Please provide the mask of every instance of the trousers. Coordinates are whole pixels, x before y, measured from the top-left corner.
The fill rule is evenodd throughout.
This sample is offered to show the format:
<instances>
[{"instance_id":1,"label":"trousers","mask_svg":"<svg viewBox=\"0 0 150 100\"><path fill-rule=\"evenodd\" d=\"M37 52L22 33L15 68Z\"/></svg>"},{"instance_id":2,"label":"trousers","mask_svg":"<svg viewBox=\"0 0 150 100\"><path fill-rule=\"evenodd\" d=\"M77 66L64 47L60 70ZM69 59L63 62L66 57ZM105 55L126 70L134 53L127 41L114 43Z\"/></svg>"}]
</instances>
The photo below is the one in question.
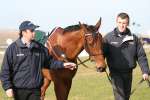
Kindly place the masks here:
<instances>
[{"instance_id":1,"label":"trousers","mask_svg":"<svg viewBox=\"0 0 150 100\"><path fill-rule=\"evenodd\" d=\"M14 99L17 100L40 100L41 94L40 89L14 89Z\"/></svg>"},{"instance_id":2,"label":"trousers","mask_svg":"<svg viewBox=\"0 0 150 100\"><path fill-rule=\"evenodd\" d=\"M112 82L113 91L115 100L129 100L131 92L132 80L132 72L129 72L125 73L110 73L110 75Z\"/></svg>"}]
</instances>

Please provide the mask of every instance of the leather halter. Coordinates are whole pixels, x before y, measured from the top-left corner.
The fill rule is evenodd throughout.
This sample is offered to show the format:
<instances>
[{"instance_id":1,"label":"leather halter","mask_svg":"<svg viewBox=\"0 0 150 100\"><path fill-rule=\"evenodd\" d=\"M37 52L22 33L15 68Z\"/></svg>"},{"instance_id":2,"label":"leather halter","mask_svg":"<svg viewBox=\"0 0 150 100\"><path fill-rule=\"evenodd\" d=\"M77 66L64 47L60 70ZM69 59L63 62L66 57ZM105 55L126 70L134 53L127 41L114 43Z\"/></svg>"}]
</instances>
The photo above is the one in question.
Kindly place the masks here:
<instances>
[{"instance_id":1,"label":"leather halter","mask_svg":"<svg viewBox=\"0 0 150 100\"><path fill-rule=\"evenodd\" d=\"M89 53L89 56L94 56L103 55L103 53L92 54L89 48L89 47L86 37L91 36L93 37L91 38L94 38L93 34L86 34L85 32L84 37L85 35L85 40L83 41L85 41L84 45L84 49ZM98 32L94 33L99 37L97 38L100 38L100 34Z\"/></svg>"}]
</instances>

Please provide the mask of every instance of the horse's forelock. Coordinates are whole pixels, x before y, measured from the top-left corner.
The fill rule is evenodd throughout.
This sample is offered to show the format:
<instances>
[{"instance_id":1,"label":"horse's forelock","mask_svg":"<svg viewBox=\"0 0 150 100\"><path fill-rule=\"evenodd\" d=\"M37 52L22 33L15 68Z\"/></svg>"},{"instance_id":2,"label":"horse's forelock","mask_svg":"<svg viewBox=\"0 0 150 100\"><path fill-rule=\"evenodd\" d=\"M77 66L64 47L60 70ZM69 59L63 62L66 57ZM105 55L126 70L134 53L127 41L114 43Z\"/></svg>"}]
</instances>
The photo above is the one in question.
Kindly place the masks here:
<instances>
[{"instance_id":1,"label":"horse's forelock","mask_svg":"<svg viewBox=\"0 0 150 100\"><path fill-rule=\"evenodd\" d=\"M87 26L88 31L93 32L97 32L97 30L95 26L91 25Z\"/></svg>"}]
</instances>

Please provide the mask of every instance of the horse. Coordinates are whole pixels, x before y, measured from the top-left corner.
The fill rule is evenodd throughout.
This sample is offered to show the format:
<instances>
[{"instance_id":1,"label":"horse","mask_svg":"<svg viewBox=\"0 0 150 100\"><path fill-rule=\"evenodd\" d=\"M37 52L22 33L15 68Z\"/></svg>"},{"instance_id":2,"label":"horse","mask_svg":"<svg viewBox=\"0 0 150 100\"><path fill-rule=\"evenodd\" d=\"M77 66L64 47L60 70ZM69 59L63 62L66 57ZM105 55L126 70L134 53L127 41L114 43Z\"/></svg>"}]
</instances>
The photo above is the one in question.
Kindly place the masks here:
<instances>
[{"instance_id":1,"label":"horse","mask_svg":"<svg viewBox=\"0 0 150 100\"><path fill-rule=\"evenodd\" d=\"M84 48L89 55L91 59L95 61L97 69L102 72L104 71L106 66L103 54L102 45L102 36L98 31L101 24L101 19L95 24L97 25L93 25L81 24L80 21L78 25L75 25L69 26L64 29L60 27L53 29L53 30L49 36L47 41L46 44L47 49L48 47L49 52L55 59L60 60L66 62L73 62L77 64L77 58ZM50 69L49 71L45 70L43 70L43 76L46 77L54 82L54 89L57 100L67 100L72 83L72 80L75 75L77 71L78 67L76 69L72 70L67 69L53 70ZM45 88L45 91L48 86L48 84Z\"/></svg>"}]
</instances>

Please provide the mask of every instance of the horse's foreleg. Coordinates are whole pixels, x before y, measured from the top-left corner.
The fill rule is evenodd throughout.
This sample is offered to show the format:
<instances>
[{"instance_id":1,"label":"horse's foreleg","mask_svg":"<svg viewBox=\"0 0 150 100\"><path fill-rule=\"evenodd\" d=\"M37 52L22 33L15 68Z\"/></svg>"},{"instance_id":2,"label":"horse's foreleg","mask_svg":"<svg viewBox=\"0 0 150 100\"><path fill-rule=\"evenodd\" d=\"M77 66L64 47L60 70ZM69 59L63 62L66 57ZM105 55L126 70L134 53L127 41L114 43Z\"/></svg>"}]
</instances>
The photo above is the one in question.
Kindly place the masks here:
<instances>
[{"instance_id":1,"label":"horse's foreleg","mask_svg":"<svg viewBox=\"0 0 150 100\"><path fill-rule=\"evenodd\" d=\"M57 100L67 100L70 89L72 84L72 80L70 79L71 80L68 79L66 80L59 80L56 82L55 80L54 84L54 88Z\"/></svg>"},{"instance_id":2,"label":"horse's foreleg","mask_svg":"<svg viewBox=\"0 0 150 100\"><path fill-rule=\"evenodd\" d=\"M50 85L51 81L45 78L44 79L43 84L41 88L41 97L44 97L45 95L45 93L49 85Z\"/></svg>"},{"instance_id":3,"label":"horse's foreleg","mask_svg":"<svg viewBox=\"0 0 150 100\"><path fill-rule=\"evenodd\" d=\"M45 94L46 91L51 82L51 78L50 74L49 69L42 69L42 73L44 78L43 84L41 88L41 97L44 98Z\"/></svg>"},{"instance_id":4,"label":"horse's foreleg","mask_svg":"<svg viewBox=\"0 0 150 100\"><path fill-rule=\"evenodd\" d=\"M52 80L51 76L50 71L49 69L43 68L42 71L43 77L47 78L48 80Z\"/></svg>"}]
</instances>

